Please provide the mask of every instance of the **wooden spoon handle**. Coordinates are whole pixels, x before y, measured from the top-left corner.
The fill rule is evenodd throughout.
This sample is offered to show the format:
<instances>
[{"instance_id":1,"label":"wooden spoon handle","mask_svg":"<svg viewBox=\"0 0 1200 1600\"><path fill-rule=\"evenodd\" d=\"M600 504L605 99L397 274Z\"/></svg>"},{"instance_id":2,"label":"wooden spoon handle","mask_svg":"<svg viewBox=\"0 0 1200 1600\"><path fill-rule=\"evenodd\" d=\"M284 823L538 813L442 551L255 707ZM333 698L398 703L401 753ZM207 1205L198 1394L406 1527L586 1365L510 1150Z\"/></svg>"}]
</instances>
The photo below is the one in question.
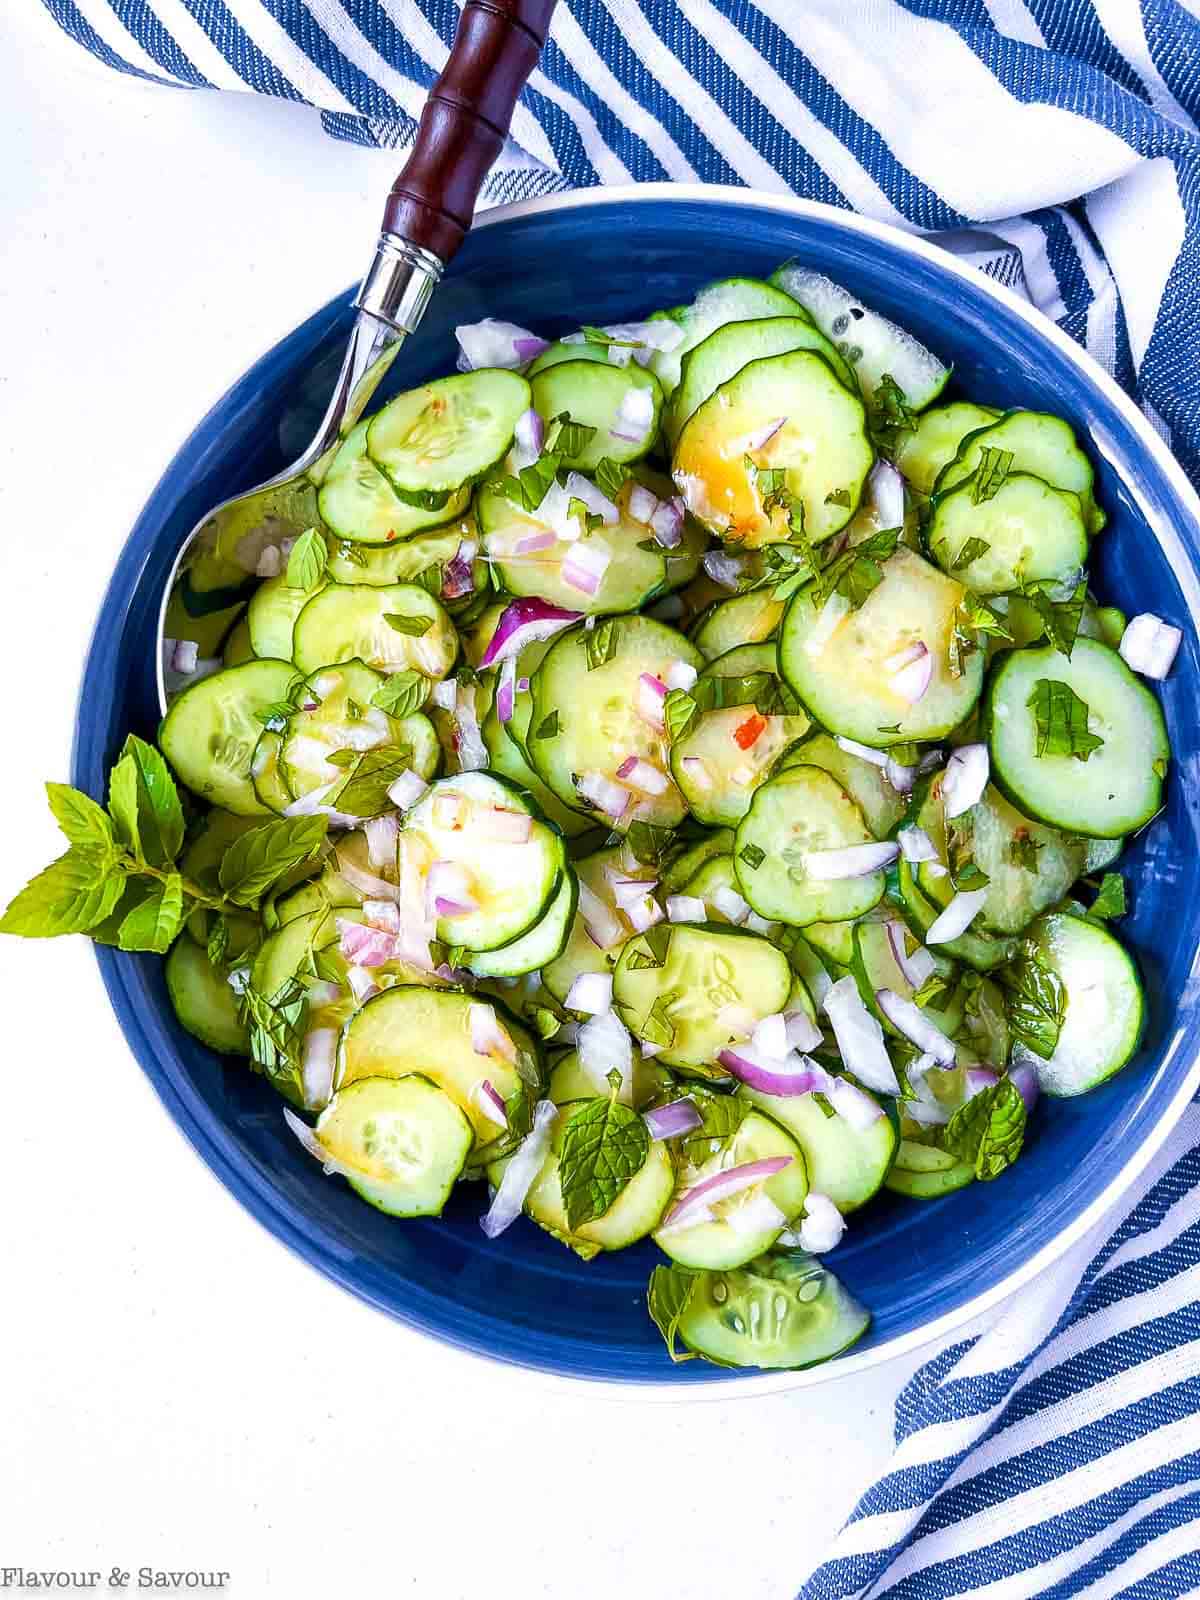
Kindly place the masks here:
<instances>
[{"instance_id":1,"label":"wooden spoon handle","mask_svg":"<svg viewBox=\"0 0 1200 1600\"><path fill-rule=\"evenodd\" d=\"M556 0L467 0L446 65L431 90L422 113L413 149L389 196L384 213L384 232L402 237L448 263L470 228L481 185L503 146L518 97L542 50Z\"/></svg>"}]
</instances>

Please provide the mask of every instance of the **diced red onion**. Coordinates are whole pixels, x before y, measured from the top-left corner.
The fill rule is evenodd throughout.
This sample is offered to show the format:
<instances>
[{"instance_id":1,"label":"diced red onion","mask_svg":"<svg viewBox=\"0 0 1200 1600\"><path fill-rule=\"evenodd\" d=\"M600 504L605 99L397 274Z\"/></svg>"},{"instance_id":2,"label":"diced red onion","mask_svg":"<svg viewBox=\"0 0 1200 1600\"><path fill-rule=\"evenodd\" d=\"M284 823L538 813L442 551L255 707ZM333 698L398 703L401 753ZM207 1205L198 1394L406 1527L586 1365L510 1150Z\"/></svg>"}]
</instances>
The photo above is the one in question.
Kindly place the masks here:
<instances>
[{"instance_id":1,"label":"diced red onion","mask_svg":"<svg viewBox=\"0 0 1200 1600\"><path fill-rule=\"evenodd\" d=\"M635 693L635 708L639 716L657 731L661 731L664 725L664 703L667 692L667 685L654 674L644 672L639 675L638 684Z\"/></svg>"},{"instance_id":2,"label":"diced red onion","mask_svg":"<svg viewBox=\"0 0 1200 1600\"><path fill-rule=\"evenodd\" d=\"M890 948L897 966L906 980L914 990L919 990L935 969L934 959L928 950L919 943L910 954L907 948L908 930L903 922L898 919L890 919L886 925Z\"/></svg>"},{"instance_id":3,"label":"diced red onion","mask_svg":"<svg viewBox=\"0 0 1200 1600\"><path fill-rule=\"evenodd\" d=\"M359 965L352 965L348 967L347 981L354 999L360 1005L380 991L379 987L366 969Z\"/></svg>"},{"instance_id":4,"label":"diced red onion","mask_svg":"<svg viewBox=\"0 0 1200 1600\"><path fill-rule=\"evenodd\" d=\"M702 758L693 756L682 757L681 765L688 777L688 781L697 789L703 792L711 790L713 786L713 779L706 763Z\"/></svg>"},{"instance_id":5,"label":"diced red onion","mask_svg":"<svg viewBox=\"0 0 1200 1600\"><path fill-rule=\"evenodd\" d=\"M593 1015L599 1015L612 1009L613 979L611 974L590 972L581 974L573 980L564 1002L567 1009Z\"/></svg>"},{"instance_id":6,"label":"diced red onion","mask_svg":"<svg viewBox=\"0 0 1200 1600\"><path fill-rule=\"evenodd\" d=\"M476 685L471 684L459 686L455 713L457 725L456 752L461 771L476 771L486 769L489 762L489 753L483 740L476 709Z\"/></svg>"},{"instance_id":7,"label":"diced red onion","mask_svg":"<svg viewBox=\"0 0 1200 1600\"><path fill-rule=\"evenodd\" d=\"M629 877L606 867L606 873L613 891L613 898L619 910L626 910L657 888L657 879L647 879L643 877Z\"/></svg>"},{"instance_id":8,"label":"diced red onion","mask_svg":"<svg viewBox=\"0 0 1200 1600\"><path fill-rule=\"evenodd\" d=\"M648 521L656 540L662 547L670 549L677 547L682 539L685 515L685 506L681 496L676 495L659 503Z\"/></svg>"},{"instance_id":9,"label":"diced red onion","mask_svg":"<svg viewBox=\"0 0 1200 1600\"><path fill-rule=\"evenodd\" d=\"M444 568L441 595L444 600L450 601L462 598L474 592L475 586L472 565L477 549L474 541L461 541L455 555Z\"/></svg>"},{"instance_id":10,"label":"diced red onion","mask_svg":"<svg viewBox=\"0 0 1200 1600\"><path fill-rule=\"evenodd\" d=\"M438 917L451 917L468 914L477 910L479 902L472 890L471 880L465 868L459 863L443 860L432 862L427 875L427 896Z\"/></svg>"},{"instance_id":11,"label":"diced red onion","mask_svg":"<svg viewBox=\"0 0 1200 1600\"><path fill-rule=\"evenodd\" d=\"M517 1053L515 1044L506 1029L499 1022L492 1004L473 1001L468 1008L468 1021L473 1052L480 1055L492 1055L510 1062L515 1061Z\"/></svg>"},{"instance_id":12,"label":"diced red onion","mask_svg":"<svg viewBox=\"0 0 1200 1600\"><path fill-rule=\"evenodd\" d=\"M394 900L390 899L365 899L362 909L366 922L369 926L397 935L400 931L400 919L398 907Z\"/></svg>"},{"instance_id":13,"label":"diced red onion","mask_svg":"<svg viewBox=\"0 0 1200 1600\"><path fill-rule=\"evenodd\" d=\"M330 826L347 829L354 829L361 825L363 818L342 813L323 803L324 796L332 791L339 779L334 782L318 787L295 800L285 807L282 816L289 818L297 816L322 815L328 818Z\"/></svg>"},{"instance_id":14,"label":"diced red onion","mask_svg":"<svg viewBox=\"0 0 1200 1600\"><path fill-rule=\"evenodd\" d=\"M911 793L914 786L917 770L916 766L904 765L889 755L884 770L885 779L898 794L907 795Z\"/></svg>"},{"instance_id":15,"label":"diced red onion","mask_svg":"<svg viewBox=\"0 0 1200 1600\"><path fill-rule=\"evenodd\" d=\"M702 563L705 571L714 582L730 590L737 590L744 564L741 558L731 556L719 550L710 550L705 553Z\"/></svg>"},{"instance_id":16,"label":"diced red onion","mask_svg":"<svg viewBox=\"0 0 1200 1600\"><path fill-rule=\"evenodd\" d=\"M630 353L639 365L647 366L656 351L671 351L686 337L684 327L669 317L659 317L640 322L620 323L606 326L603 330L614 339L634 346ZM609 355L611 360L613 351L610 346Z\"/></svg>"},{"instance_id":17,"label":"diced red onion","mask_svg":"<svg viewBox=\"0 0 1200 1600\"><path fill-rule=\"evenodd\" d=\"M927 945L949 942L961 936L970 926L982 909L987 897L987 888L957 892L948 904L925 933L925 941Z\"/></svg>"},{"instance_id":18,"label":"diced red onion","mask_svg":"<svg viewBox=\"0 0 1200 1600\"><path fill-rule=\"evenodd\" d=\"M719 885L710 897L711 903L729 922L739 925L744 922L750 911L749 904L741 895L727 885Z\"/></svg>"},{"instance_id":19,"label":"diced red onion","mask_svg":"<svg viewBox=\"0 0 1200 1600\"><path fill-rule=\"evenodd\" d=\"M679 1136L695 1130L702 1125L703 1119L692 1099L684 1098L647 1111L642 1115L653 1140L663 1140Z\"/></svg>"},{"instance_id":20,"label":"diced red onion","mask_svg":"<svg viewBox=\"0 0 1200 1600\"><path fill-rule=\"evenodd\" d=\"M766 1016L756 1024L752 1035L751 1044L754 1051L770 1059L780 1061L788 1056L790 1048L788 1038L787 1022L782 1012Z\"/></svg>"},{"instance_id":21,"label":"diced red onion","mask_svg":"<svg viewBox=\"0 0 1200 1600\"><path fill-rule=\"evenodd\" d=\"M653 491L641 484L635 483L630 490L627 502L627 512L631 519L648 525L659 505L659 498Z\"/></svg>"},{"instance_id":22,"label":"diced red onion","mask_svg":"<svg viewBox=\"0 0 1200 1600\"><path fill-rule=\"evenodd\" d=\"M544 440L544 421L537 409L529 408L519 417L514 429L514 467L518 472L535 463L542 451Z\"/></svg>"},{"instance_id":23,"label":"diced red onion","mask_svg":"<svg viewBox=\"0 0 1200 1600\"><path fill-rule=\"evenodd\" d=\"M801 1248L813 1254L825 1253L836 1247L845 1232L845 1220L833 1201L820 1192L810 1190L805 1200L805 1213L799 1224L797 1231Z\"/></svg>"},{"instance_id":24,"label":"diced red onion","mask_svg":"<svg viewBox=\"0 0 1200 1600\"><path fill-rule=\"evenodd\" d=\"M656 1234L716 1221L716 1214L707 1206L700 1204L680 1220L660 1222Z\"/></svg>"},{"instance_id":25,"label":"diced red onion","mask_svg":"<svg viewBox=\"0 0 1200 1600\"><path fill-rule=\"evenodd\" d=\"M369 968L382 965L396 958L398 953L396 935L340 917L335 920L339 935L339 951L348 964Z\"/></svg>"},{"instance_id":26,"label":"diced red onion","mask_svg":"<svg viewBox=\"0 0 1200 1600\"><path fill-rule=\"evenodd\" d=\"M399 901L399 892L397 886L378 876L363 870L341 853L336 853L337 869L340 876L367 899L390 899Z\"/></svg>"},{"instance_id":27,"label":"diced red onion","mask_svg":"<svg viewBox=\"0 0 1200 1600\"><path fill-rule=\"evenodd\" d=\"M809 1014L802 1010L793 1010L784 1014L785 1037L788 1049L805 1052L817 1047L822 1042L822 1032Z\"/></svg>"},{"instance_id":28,"label":"diced red onion","mask_svg":"<svg viewBox=\"0 0 1200 1600\"><path fill-rule=\"evenodd\" d=\"M882 769L886 767L888 760L887 752L839 735L835 740L838 746L844 751L870 763Z\"/></svg>"},{"instance_id":29,"label":"diced red onion","mask_svg":"<svg viewBox=\"0 0 1200 1600\"><path fill-rule=\"evenodd\" d=\"M669 780L659 768L639 757L631 755L623 760L617 770L616 775L618 779L643 793L657 796L665 793L669 786Z\"/></svg>"},{"instance_id":30,"label":"diced red onion","mask_svg":"<svg viewBox=\"0 0 1200 1600\"><path fill-rule=\"evenodd\" d=\"M928 654L927 648L923 641L918 640L909 643L885 658L883 662L884 669L890 674L896 673L906 666Z\"/></svg>"},{"instance_id":31,"label":"diced red onion","mask_svg":"<svg viewBox=\"0 0 1200 1600\"><path fill-rule=\"evenodd\" d=\"M698 678L698 670L688 662L683 660L676 660L671 662L665 673L665 683L668 689L677 689L690 690Z\"/></svg>"},{"instance_id":32,"label":"diced red onion","mask_svg":"<svg viewBox=\"0 0 1200 1600\"><path fill-rule=\"evenodd\" d=\"M482 838L494 843L525 844L532 838L533 819L528 813L511 811L501 807L482 807L475 810L474 818L477 834Z\"/></svg>"},{"instance_id":33,"label":"diced red onion","mask_svg":"<svg viewBox=\"0 0 1200 1600\"><path fill-rule=\"evenodd\" d=\"M555 546L558 542L556 534L552 531L547 530L525 535L518 540L513 547L513 556L529 555Z\"/></svg>"},{"instance_id":34,"label":"diced red onion","mask_svg":"<svg viewBox=\"0 0 1200 1600\"><path fill-rule=\"evenodd\" d=\"M788 420L786 416L781 416L760 426L737 441L733 449L742 453L758 451L764 448L784 426Z\"/></svg>"},{"instance_id":35,"label":"diced red onion","mask_svg":"<svg viewBox=\"0 0 1200 1600\"><path fill-rule=\"evenodd\" d=\"M798 1053L791 1053L783 1060L765 1057L751 1047L740 1045L736 1049L731 1047L720 1050L717 1055L718 1062L735 1077L757 1091L779 1097L792 1097L824 1089L828 1076L825 1071Z\"/></svg>"},{"instance_id":36,"label":"diced red onion","mask_svg":"<svg viewBox=\"0 0 1200 1600\"><path fill-rule=\"evenodd\" d=\"M394 813L387 813L381 816L368 819L363 825L370 865L376 868L383 868L394 865L399 824L399 817Z\"/></svg>"},{"instance_id":37,"label":"diced red onion","mask_svg":"<svg viewBox=\"0 0 1200 1600\"><path fill-rule=\"evenodd\" d=\"M525 1199L539 1174L550 1146L558 1109L551 1101L542 1100L535 1107L532 1129L509 1160L488 1211L481 1219L481 1228L489 1238L497 1238L521 1213Z\"/></svg>"},{"instance_id":38,"label":"diced red onion","mask_svg":"<svg viewBox=\"0 0 1200 1600\"><path fill-rule=\"evenodd\" d=\"M503 1099L489 1080L484 1078L476 1086L472 1098L483 1116L501 1128L508 1129L508 1117Z\"/></svg>"},{"instance_id":39,"label":"diced red onion","mask_svg":"<svg viewBox=\"0 0 1200 1600\"><path fill-rule=\"evenodd\" d=\"M662 1053L664 1046L653 1044L645 1040L639 1040L639 1047L640 1053L643 1059L651 1059Z\"/></svg>"},{"instance_id":40,"label":"diced red onion","mask_svg":"<svg viewBox=\"0 0 1200 1600\"><path fill-rule=\"evenodd\" d=\"M889 1094L898 1094L899 1085L885 1047L881 1024L866 1008L853 977L848 975L832 985L823 1003L830 1020L845 1068L868 1087Z\"/></svg>"},{"instance_id":41,"label":"diced red onion","mask_svg":"<svg viewBox=\"0 0 1200 1600\"><path fill-rule=\"evenodd\" d=\"M829 1085L825 1092L836 1113L857 1130L863 1131L886 1114L875 1098L843 1078L831 1076Z\"/></svg>"},{"instance_id":42,"label":"diced red onion","mask_svg":"<svg viewBox=\"0 0 1200 1600\"><path fill-rule=\"evenodd\" d=\"M512 323L492 318L485 318L477 322L456 326L455 334L460 350L459 369L465 371L492 368L515 369L547 348L548 344L526 329Z\"/></svg>"},{"instance_id":43,"label":"diced red onion","mask_svg":"<svg viewBox=\"0 0 1200 1600\"><path fill-rule=\"evenodd\" d=\"M937 860L938 852L926 831L915 825L906 825L897 832L897 839L903 859L911 863L917 863Z\"/></svg>"},{"instance_id":44,"label":"diced red onion","mask_svg":"<svg viewBox=\"0 0 1200 1600\"><path fill-rule=\"evenodd\" d=\"M849 601L835 590L825 601L803 645L804 652L812 658L821 657L832 637L851 610Z\"/></svg>"},{"instance_id":45,"label":"diced red onion","mask_svg":"<svg viewBox=\"0 0 1200 1600\"><path fill-rule=\"evenodd\" d=\"M652 896L648 895L626 908L625 914L636 933L640 933L662 921L664 913L658 902Z\"/></svg>"},{"instance_id":46,"label":"diced red onion","mask_svg":"<svg viewBox=\"0 0 1200 1600\"><path fill-rule=\"evenodd\" d=\"M199 646L195 641L187 640L178 640L175 644L170 665L174 671L186 676L190 676L195 672L199 658Z\"/></svg>"},{"instance_id":47,"label":"diced red onion","mask_svg":"<svg viewBox=\"0 0 1200 1600\"><path fill-rule=\"evenodd\" d=\"M973 1067L967 1069L964 1076L964 1103L984 1091L993 1087L999 1082L999 1076L994 1070L984 1067Z\"/></svg>"},{"instance_id":48,"label":"diced red onion","mask_svg":"<svg viewBox=\"0 0 1200 1600\"><path fill-rule=\"evenodd\" d=\"M259 555L255 570L255 576L266 579L276 577L280 574L282 567L282 558L278 546L269 543L262 550Z\"/></svg>"},{"instance_id":49,"label":"diced red onion","mask_svg":"<svg viewBox=\"0 0 1200 1600\"><path fill-rule=\"evenodd\" d=\"M443 961L434 970L435 975L446 983L463 987L472 987L475 982L474 974L468 969L460 967L451 967L448 963ZM496 981L502 984L514 983L520 980L499 978Z\"/></svg>"},{"instance_id":50,"label":"diced red onion","mask_svg":"<svg viewBox=\"0 0 1200 1600\"><path fill-rule=\"evenodd\" d=\"M301 1073L305 1107L310 1110L325 1107L332 1095L333 1080L338 1033L336 1029L323 1027L309 1030L304 1037Z\"/></svg>"},{"instance_id":51,"label":"diced red onion","mask_svg":"<svg viewBox=\"0 0 1200 1600\"><path fill-rule=\"evenodd\" d=\"M600 516L606 526L612 526L620 522L620 510L600 489L597 485L579 472L573 471L568 474L565 484L565 489L568 496L583 502L589 512Z\"/></svg>"},{"instance_id":52,"label":"diced red onion","mask_svg":"<svg viewBox=\"0 0 1200 1600\"><path fill-rule=\"evenodd\" d=\"M515 707L515 693L516 665L515 658L510 656L503 661L500 670L495 702L498 721L503 725L511 721Z\"/></svg>"},{"instance_id":53,"label":"diced red onion","mask_svg":"<svg viewBox=\"0 0 1200 1600\"><path fill-rule=\"evenodd\" d=\"M706 1208L759 1183L765 1182L787 1168L793 1161L791 1155L766 1158L737 1166L715 1174L694 1186L683 1195L664 1218L664 1225L678 1224L691 1217L700 1208Z\"/></svg>"},{"instance_id":54,"label":"diced red onion","mask_svg":"<svg viewBox=\"0 0 1200 1600\"><path fill-rule=\"evenodd\" d=\"M873 468L868 479L869 488L877 519L881 529L902 527L905 520L904 480L900 473L890 462L880 459Z\"/></svg>"},{"instance_id":55,"label":"diced red onion","mask_svg":"<svg viewBox=\"0 0 1200 1600\"><path fill-rule=\"evenodd\" d=\"M608 1075L615 1070L620 1074L621 1083L616 1096L624 1104L631 1104L633 1066L632 1043L629 1032L615 1011L611 1009L592 1017L579 1028L577 1047L580 1067L595 1087L597 1094L607 1095L609 1091Z\"/></svg>"},{"instance_id":56,"label":"diced red onion","mask_svg":"<svg viewBox=\"0 0 1200 1600\"><path fill-rule=\"evenodd\" d=\"M572 545L561 565L560 575L564 583L590 596L595 596L612 560L612 552L602 539L593 538Z\"/></svg>"},{"instance_id":57,"label":"diced red onion","mask_svg":"<svg viewBox=\"0 0 1200 1600\"><path fill-rule=\"evenodd\" d=\"M899 855L899 845L894 841L873 842L805 853L804 867L811 877L822 882L838 881L867 875L891 864Z\"/></svg>"},{"instance_id":58,"label":"diced red onion","mask_svg":"<svg viewBox=\"0 0 1200 1600\"><path fill-rule=\"evenodd\" d=\"M628 790L599 773L588 772L581 775L578 785L579 794L591 805L614 819L622 816L630 803L631 796Z\"/></svg>"},{"instance_id":59,"label":"diced red onion","mask_svg":"<svg viewBox=\"0 0 1200 1600\"><path fill-rule=\"evenodd\" d=\"M983 743L974 743L959 747L950 756L941 785L941 792L946 819L950 820L962 814L980 801L989 782L990 766L988 747Z\"/></svg>"},{"instance_id":60,"label":"diced red onion","mask_svg":"<svg viewBox=\"0 0 1200 1600\"><path fill-rule=\"evenodd\" d=\"M581 880L578 889L579 897L578 901L579 913L592 940L602 950L607 950L624 940L626 936L622 924L610 907Z\"/></svg>"},{"instance_id":61,"label":"diced red onion","mask_svg":"<svg viewBox=\"0 0 1200 1600\"><path fill-rule=\"evenodd\" d=\"M927 647L921 642L920 653L890 676L890 686L893 692L910 704L915 704L924 696L932 680L933 658Z\"/></svg>"},{"instance_id":62,"label":"diced red onion","mask_svg":"<svg viewBox=\"0 0 1200 1600\"><path fill-rule=\"evenodd\" d=\"M707 909L703 900L695 896L681 895L671 895L666 898L667 919L673 923L688 922L703 922L707 920Z\"/></svg>"},{"instance_id":63,"label":"diced red onion","mask_svg":"<svg viewBox=\"0 0 1200 1600\"><path fill-rule=\"evenodd\" d=\"M954 1065L956 1058L955 1044L929 1018L927 1014L913 1002L886 988L880 988L875 995L877 1004L894 1027L921 1051L932 1055L940 1066L947 1067Z\"/></svg>"},{"instance_id":64,"label":"diced red onion","mask_svg":"<svg viewBox=\"0 0 1200 1600\"><path fill-rule=\"evenodd\" d=\"M612 425L609 430L610 436L635 444L640 444L647 438L654 421L654 401L651 389L638 386L629 388L622 398Z\"/></svg>"},{"instance_id":65,"label":"diced red onion","mask_svg":"<svg viewBox=\"0 0 1200 1600\"><path fill-rule=\"evenodd\" d=\"M786 1224L787 1217L764 1191L759 1191L748 1196L744 1202L728 1210L722 1219L734 1232L744 1236L759 1235L765 1233L778 1234Z\"/></svg>"},{"instance_id":66,"label":"diced red onion","mask_svg":"<svg viewBox=\"0 0 1200 1600\"><path fill-rule=\"evenodd\" d=\"M1040 1083L1035 1065L1028 1061L1020 1061L1013 1064L1008 1071L1008 1076L1020 1093L1025 1104L1027 1112L1032 1111L1040 1094Z\"/></svg>"},{"instance_id":67,"label":"diced red onion","mask_svg":"<svg viewBox=\"0 0 1200 1600\"><path fill-rule=\"evenodd\" d=\"M454 679L448 678L440 681L435 684L431 692L431 702L440 709L452 714L456 710L457 696L457 684Z\"/></svg>"},{"instance_id":68,"label":"diced red onion","mask_svg":"<svg viewBox=\"0 0 1200 1600\"><path fill-rule=\"evenodd\" d=\"M409 810L420 801L428 790L428 785L424 779L410 769L406 769L392 782L387 791L388 797L396 806L405 811ZM372 820L391 820L395 825L397 818Z\"/></svg>"},{"instance_id":69,"label":"diced red onion","mask_svg":"<svg viewBox=\"0 0 1200 1600\"><path fill-rule=\"evenodd\" d=\"M549 639L564 628L580 619L581 613L560 607L534 596L511 601L502 614L480 662L481 670L494 666L509 656L516 656L528 643Z\"/></svg>"},{"instance_id":70,"label":"diced red onion","mask_svg":"<svg viewBox=\"0 0 1200 1600\"><path fill-rule=\"evenodd\" d=\"M337 1160L323 1145L315 1132L291 1108L284 1106L283 1111L285 1122L304 1149L322 1165L324 1172L328 1175L336 1173L349 1178L361 1178L362 1174L354 1168Z\"/></svg>"},{"instance_id":71,"label":"diced red onion","mask_svg":"<svg viewBox=\"0 0 1200 1600\"><path fill-rule=\"evenodd\" d=\"M1154 680L1163 680L1170 672L1182 640L1181 630L1168 624L1154 614L1144 613L1132 618L1126 626L1119 645L1119 653L1131 669Z\"/></svg>"}]
</instances>

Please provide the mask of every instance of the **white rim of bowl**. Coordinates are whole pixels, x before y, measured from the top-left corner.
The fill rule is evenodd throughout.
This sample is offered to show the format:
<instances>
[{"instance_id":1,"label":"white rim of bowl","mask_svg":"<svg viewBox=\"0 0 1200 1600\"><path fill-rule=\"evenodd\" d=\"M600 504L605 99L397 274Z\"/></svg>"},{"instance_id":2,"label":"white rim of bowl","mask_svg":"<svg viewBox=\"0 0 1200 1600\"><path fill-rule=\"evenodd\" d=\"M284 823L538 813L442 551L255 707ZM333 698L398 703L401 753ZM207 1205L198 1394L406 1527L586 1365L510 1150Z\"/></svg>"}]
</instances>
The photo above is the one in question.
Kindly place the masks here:
<instances>
[{"instance_id":1,"label":"white rim of bowl","mask_svg":"<svg viewBox=\"0 0 1200 1600\"><path fill-rule=\"evenodd\" d=\"M402 1323L407 1331L466 1358L502 1367L515 1378L537 1385L593 1393L599 1398L677 1403L712 1402L795 1391L848 1378L918 1352L992 1311L1057 1261L1102 1219L1158 1153L1200 1087L1200 1054L1171 1100L1162 1110L1155 1128L1105 1187L1065 1229L999 1283L929 1323L871 1349L798 1372L761 1373L700 1384L589 1377L543 1371L452 1344L431 1331ZM579 190L488 208L475 217L475 230L522 218L616 202L643 204L678 199L727 204L826 222L897 248L981 292L1013 312L1040 337L1056 347L1125 419L1200 527L1200 499L1164 441L1122 389L1089 354L1029 302L921 236L823 203L741 187L667 182ZM1140 487L1122 476L1122 484L1144 512L1182 590L1193 619L1200 619L1200 585L1175 529ZM1168 1064L1181 1042L1177 1032L1160 1059L1160 1069ZM1118 464L1095 432L1092 440L1117 470ZM1190 979L1200 976L1200 949L1194 955Z\"/></svg>"}]
</instances>

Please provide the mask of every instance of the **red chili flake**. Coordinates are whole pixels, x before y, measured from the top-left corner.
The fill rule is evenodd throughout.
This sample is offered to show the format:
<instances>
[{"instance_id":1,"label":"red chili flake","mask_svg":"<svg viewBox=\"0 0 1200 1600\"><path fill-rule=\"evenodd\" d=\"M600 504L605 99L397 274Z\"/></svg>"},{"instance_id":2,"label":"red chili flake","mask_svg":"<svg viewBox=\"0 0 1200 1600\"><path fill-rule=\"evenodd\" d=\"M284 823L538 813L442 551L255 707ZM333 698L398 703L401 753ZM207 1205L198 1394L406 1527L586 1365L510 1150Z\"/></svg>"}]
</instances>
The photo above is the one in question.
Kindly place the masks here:
<instances>
[{"instance_id":1,"label":"red chili flake","mask_svg":"<svg viewBox=\"0 0 1200 1600\"><path fill-rule=\"evenodd\" d=\"M395 530L389 530L386 536L387 543L395 540L397 536Z\"/></svg>"},{"instance_id":2,"label":"red chili flake","mask_svg":"<svg viewBox=\"0 0 1200 1600\"><path fill-rule=\"evenodd\" d=\"M734 733L734 739L740 749L747 750L757 741L767 726L767 721L765 717L756 712L737 727Z\"/></svg>"}]
</instances>

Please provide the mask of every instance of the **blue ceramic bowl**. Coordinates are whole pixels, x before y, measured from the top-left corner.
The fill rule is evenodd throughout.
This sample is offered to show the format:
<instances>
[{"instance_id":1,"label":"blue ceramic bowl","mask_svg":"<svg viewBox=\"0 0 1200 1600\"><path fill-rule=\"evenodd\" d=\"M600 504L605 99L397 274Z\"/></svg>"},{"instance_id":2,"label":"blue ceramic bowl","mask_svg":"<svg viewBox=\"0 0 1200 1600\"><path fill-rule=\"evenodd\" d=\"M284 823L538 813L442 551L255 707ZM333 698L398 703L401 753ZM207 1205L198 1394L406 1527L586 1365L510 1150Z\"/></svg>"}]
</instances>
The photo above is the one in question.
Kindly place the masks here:
<instances>
[{"instance_id":1,"label":"blue ceramic bowl","mask_svg":"<svg viewBox=\"0 0 1200 1600\"><path fill-rule=\"evenodd\" d=\"M584 1264L524 1219L491 1244L477 1226L483 1191L464 1186L441 1221L391 1222L325 1176L285 1130L278 1101L260 1078L216 1059L175 1024L158 959L98 952L104 979L129 1043L168 1110L206 1162L259 1221L328 1277L409 1325L476 1354L560 1375L685 1391L785 1388L869 1365L947 1331L1027 1281L1087 1228L1152 1155L1195 1090L1198 1017L1193 975L1200 925L1200 730L1197 726L1200 506L1167 450L1136 409L1073 343L994 283L921 241L822 207L728 190L658 186L517 205L488 215L471 234L397 368L403 386L454 368L454 325L492 314L554 336L579 323L625 320L687 299L705 281L732 274L764 275L792 254L843 282L954 363L963 393L993 405L1047 409L1068 417L1098 464L1098 494L1111 519L1092 568L1100 595L1132 612L1149 609L1186 628L1184 647L1162 694L1176 759L1165 813L1126 854L1134 908L1122 927L1146 975L1150 1022L1142 1050L1115 1080L1080 1100L1042 1102L1015 1174L930 1203L884 1196L853 1222L836 1258L836 1271L875 1315L870 1335L847 1359L809 1374L736 1375L695 1362L672 1368L644 1307L644 1288L657 1252L649 1245ZM256 363L199 424L162 477L119 559L90 650L76 738L74 782L97 795L127 729L152 736L156 721L151 653L159 596L180 542L205 508L271 475L300 451L325 403L351 318L349 293L329 304Z\"/></svg>"}]
</instances>

